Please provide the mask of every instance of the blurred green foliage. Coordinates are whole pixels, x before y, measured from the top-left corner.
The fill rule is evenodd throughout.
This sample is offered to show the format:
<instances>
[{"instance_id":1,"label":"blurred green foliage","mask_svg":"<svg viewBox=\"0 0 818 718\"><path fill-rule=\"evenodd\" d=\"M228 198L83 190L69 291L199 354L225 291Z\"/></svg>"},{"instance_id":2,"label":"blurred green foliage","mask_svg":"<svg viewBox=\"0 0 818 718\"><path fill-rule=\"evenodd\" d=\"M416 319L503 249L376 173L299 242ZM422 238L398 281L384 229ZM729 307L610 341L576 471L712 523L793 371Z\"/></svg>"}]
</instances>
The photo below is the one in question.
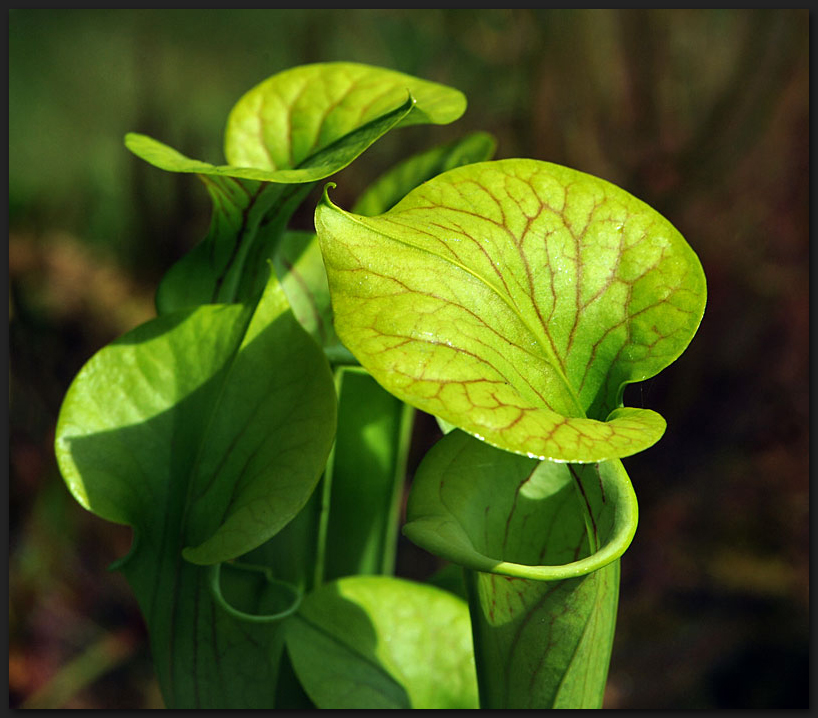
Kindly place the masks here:
<instances>
[{"instance_id":1,"label":"blurred green foliage","mask_svg":"<svg viewBox=\"0 0 818 718\"><path fill-rule=\"evenodd\" d=\"M497 157L529 157L567 165L615 182L665 214L700 255L708 278L709 302L702 329L674 369L630 390L626 404L656 409L668 419L668 433L656 447L626 463L642 505L637 537L623 560L622 593L606 706L628 708L802 708L808 705L808 295L809 12L805 10L355 10L38 10L9 10L10 516L10 706L55 702L61 707L133 708L159 705L138 613L121 577L103 568L128 548L128 532L90 517L69 498L55 469L52 446L54 421L68 382L96 349L152 314L152 293L164 270L205 233L209 219L208 195L194 178L160 172L131 156L121 142L126 131L145 132L193 157L219 163L226 114L244 92L278 70L309 62L343 60L380 65L458 87L470 101L465 117L451 126L410 128L386 137L339 177L335 199L342 207L392 162L439 142L484 129L498 137ZM397 565L403 576L424 577L435 565L402 540ZM434 429L420 425L416 460L434 438ZM309 228L310 211L295 220Z\"/></svg>"}]
</instances>

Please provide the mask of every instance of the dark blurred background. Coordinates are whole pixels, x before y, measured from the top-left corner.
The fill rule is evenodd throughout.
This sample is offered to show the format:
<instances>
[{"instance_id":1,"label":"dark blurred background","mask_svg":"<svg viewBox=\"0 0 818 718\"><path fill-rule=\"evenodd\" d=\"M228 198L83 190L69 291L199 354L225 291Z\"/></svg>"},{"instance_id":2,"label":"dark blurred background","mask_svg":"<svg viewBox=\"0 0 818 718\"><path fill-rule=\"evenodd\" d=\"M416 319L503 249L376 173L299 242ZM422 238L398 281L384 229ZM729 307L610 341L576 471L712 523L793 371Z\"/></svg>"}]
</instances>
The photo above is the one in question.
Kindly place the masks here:
<instances>
[{"instance_id":1,"label":"dark blurred background","mask_svg":"<svg viewBox=\"0 0 818 718\"><path fill-rule=\"evenodd\" d=\"M628 389L625 403L659 410L668 420L667 434L653 449L626 461L642 509L639 530L623 561L619 617L605 706L612 708L808 708L808 420L809 14L807 10L443 10L9 10L10 541L9 674L11 707L136 708L161 706L139 613L124 579L105 567L129 548L130 532L89 515L71 499L57 472L51 444L60 403L72 377L97 349L153 314L152 293L167 266L206 233L210 199L194 176L165 174L128 154L121 141L126 131L146 132L193 157L219 163L226 114L245 91L277 71L312 61L349 60L384 66L455 86L469 97L468 113L451 127L410 127L385 137L339 177L336 202L348 207L358 191L396 159L479 128L498 137L497 157L529 157L563 164L609 179L652 205L673 222L700 256L708 279L709 299L702 327L683 357L655 379ZM411 576L423 560L402 542L399 568ZM310 211L295 219L309 227Z\"/></svg>"}]
</instances>

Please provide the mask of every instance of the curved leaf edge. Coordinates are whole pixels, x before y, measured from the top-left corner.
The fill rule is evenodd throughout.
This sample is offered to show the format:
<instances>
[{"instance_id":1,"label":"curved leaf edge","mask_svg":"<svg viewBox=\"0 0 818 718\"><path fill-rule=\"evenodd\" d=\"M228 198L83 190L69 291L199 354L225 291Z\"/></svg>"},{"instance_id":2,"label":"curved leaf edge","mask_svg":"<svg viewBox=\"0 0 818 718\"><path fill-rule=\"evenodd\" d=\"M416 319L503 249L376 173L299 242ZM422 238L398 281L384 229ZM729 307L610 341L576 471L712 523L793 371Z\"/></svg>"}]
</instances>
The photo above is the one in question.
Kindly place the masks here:
<instances>
[{"instance_id":1,"label":"curved leaf edge","mask_svg":"<svg viewBox=\"0 0 818 718\"><path fill-rule=\"evenodd\" d=\"M408 520L401 531L411 541L432 554L470 570L538 581L554 581L576 578L590 574L618 560L629 547L635 535L638 522L638 502L631 482L620 461L615 460L616 480L606 484L606 492L617 508L611 535L597 551L579 560L559 565L533 565L510 562L484 554L476 549L469 538L469 551L458 551L457 546L468 534L463 526L450 516L433 515L414 517ZM451 541L456 535L461 541Z\"/></svg>"},{"instance_id":2,"label":"curved leaf edge","mask_svg":"<svg viewBox=\"0 0 818 718\"><path fill-rule=\"evenodd\" d=\"M127 133L124 138L125 147L134 154L155 167L170 172L218 176L280 184L302 184L320 181L344 169L388 131L398 126L411 112L417 101L409 93L406 101L395 109L376 118L334 141L302 162L303 166L272 171L253 167L244 167L229 165L216 165L188 157L170 146L144 134L133 132ZM371 140L363 147L338 161L325 166L318 164L322 157L328 156L353 139L356 134L365 134L369 128L375 128L382 125Z\"/></svg>"},{"instance_id":3,"label":"curved leaf edge","mask_svg":"<svg viewBox=\"0 0 818 718\"><path fill-rule=\"evenodd\" d=\"M254 312L258 310L258 304L254 307L241 303L214 303L175 311L171 313L154 317L126 332L101 348L85 362L72 381L63 399L58 416L53 446L59 472L63 482L74 500L85 510L103 520L119 525L129 527L132 531L131 545L125 554L115 559L107 567L108 571L120 571L130 564L145 542L141 540L142 530L139 521L125 509L110 503L91 502L86 490L83 475L72 459L70 449L66 443L63 428L70 424L67 407L71 405L74 394L80 393L80 381L101 355L113 347L130 343L135 333L145 331L147 326L160 323L172 326L206 309L223 309L241 311L244 316L244 334L248 331ZM181 547L180 558L190 564L202 567L217 566L225 562L231 562L249 551L244 549L237 553L230 552L216 559L199 560L197 553L218 535L221 525L213 534L198 545ZM301 328L306 339L325 360L328 381L332 384L332 375L328 360L321 347L293 316L294 323ZM271 282L267 291L279 291L289 313L293 313L270 262L269 269ZM237 352L244 339L236 347ZM331 447L327 446L327 457ZM285 529L286 523L278 529ZM308 495L303 502L310 500ZM320 475L315 479L317 485ZM290 520L296 518L297 512Z\"/></svg>"}]
</instances>

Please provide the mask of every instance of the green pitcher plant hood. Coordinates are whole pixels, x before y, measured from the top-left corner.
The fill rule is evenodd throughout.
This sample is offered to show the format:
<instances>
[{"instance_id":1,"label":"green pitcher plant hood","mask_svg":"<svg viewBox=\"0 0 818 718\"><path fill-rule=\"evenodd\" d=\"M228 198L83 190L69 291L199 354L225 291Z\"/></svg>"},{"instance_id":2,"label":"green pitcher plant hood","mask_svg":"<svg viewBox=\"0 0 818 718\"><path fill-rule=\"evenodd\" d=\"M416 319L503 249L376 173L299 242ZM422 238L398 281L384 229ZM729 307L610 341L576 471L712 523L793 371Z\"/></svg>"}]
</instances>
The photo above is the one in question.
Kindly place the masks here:
<instances>
[{"instance_id":1,"label":"green pitcher plant hood","mask_svg":"<svg viewBox=\"0 0 818 718\"><path fill-rule=\"evenodd\" d=\"M576 170L536 160L512 159L474 163L447 171L417 187L389 211L371 218L343 211L330 201L327 186L314 218L328 277L336 330L341 341L378 382L401 399L501 449L541 459L588 464L635 454L654 444L664 432L665 420L652 410L622 406L624 385L654 376L683 352L701 323L706 295L704 274L698 258L679 232L655 210L615 185Z\"/></svg>"},{"instance_id":2,"label":"green pitcher plant hood","mask_svg":"<svg viewBox=\"0 0 818 718\"><path fill-rule=\"evenodd\" d=\"M225 131L224 145L227 164L218 165L190 158L153 138L130 132L124 142L133 153L162 170L199 175L212 199L213 212L209 234L170 269L157 290L156 305L161 314L206 303L227 303L257 300L265 284L265 262L274 256L290 216L316 182L340 171L392 128L419 123L445 124L454 121L464 113L467 100L458 90L390 70L355 63L337 62L299 66L274 75L247 92L230 112Z\"/></svg>"},{"instance_id":3,"label":"green pitcher plant hood","mask_svg":"<svg viewBox=\"0 0 818 718\"><path fill-rule=\"evenodd\" d=\"M317 181L342 169L383 134L394 127L421 123L446 124L458 119L466 109L466 97L457 90L396 71L350 62L332 62L298 66L273 75L246 93L229 113L225 131L224 148L227 164L217 165L189 158L166 145L142 134L128 133L125 145L138 156L161 169L279 183L299 183Z\"/></svg>"}]
</instances>

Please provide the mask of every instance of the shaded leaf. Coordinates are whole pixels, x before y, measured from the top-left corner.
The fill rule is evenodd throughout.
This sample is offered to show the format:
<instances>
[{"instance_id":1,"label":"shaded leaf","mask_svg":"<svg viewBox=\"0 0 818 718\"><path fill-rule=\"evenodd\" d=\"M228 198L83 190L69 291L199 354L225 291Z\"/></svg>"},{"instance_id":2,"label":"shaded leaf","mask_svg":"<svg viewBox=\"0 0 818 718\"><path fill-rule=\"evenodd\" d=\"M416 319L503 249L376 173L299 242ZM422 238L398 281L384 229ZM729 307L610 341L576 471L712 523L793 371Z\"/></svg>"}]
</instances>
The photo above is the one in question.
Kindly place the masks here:
<instances>
[{"instance_id":1,"label":"shaded leaf","mask_svg":"<svg viewBox=\"0 0 818 718\"><path fill-rule=\"evenodd\" d=\"M323 571L323 531L322 527L325 522L326 504L326 481L323 475L306 504L291 521L272 537L261 545L236 559L244 564L264 566L276 580L284 581L305 593L321 582Z\"/></svg>"},{"instance_id":2,"label":"shaded leaf","mask_svg":"<svg viewBox=\"0 0 818 718\"><path fill-rule=\"evenodd\" d=\"M211 306L158 318L139 327L97 353L76 376L61 408L55 447L62 474L78 502L106 519L132 525L137 531L154 534L176 507L185 518L179 527L191 561L213 563L233 558L259 545L283 527L305 503L320 476L335 429L335 406L331 375L323 355L294 319L278 283L273 277L263 300L254 312L243 306Z\"/></svg>"},{"instance_id":3,"label":"shaded leaf","mask_svg":"<svg viewBox=\"0 0 818 718\"><path fill-rule=\"evenodd\" d=\"M614 634L619 584L619 561L580 578L546 582L471 571L466 572L474 634L475 657L479 679L481 708L493 709L601 708L603 700Z\"/></svg>"},{"instance_id":4,"label":"shaded leaf","mask_svg":"<svg viewBox=\"0 0 818 718\"><path fill-rule=\"evenodd\" d=\"M305 598L297 617L288 624L287 647L295 670L307 693L319 708L477 708L477 690L472 653L468 608L464 601L440 589L395 578L370 576L345 578L325 585Z\"/></svg>"},{"instance_id":5,"label":"shaded leaf","mask_svg":"<svg viewBox=\"0 0 818 718\"><path fill-rule=\"evenodd\" d=\"M333 326L331 305L325 268L316 235L312 232L298 231L286 231L282 237L273 259L275 269L296 318L324 350L332 365L347 364L357 365L357 361L340 342Z\"/></svg>"},{"instance_id":6,"label":"shaded leaf","mask_svg":"<svg viewBox=\"0 0 818 718\"><path fill-rule=\"evenodd\" d=\"M233 643L262 638L212 601L207 571L192 564L219 564L256 548L285 527L307 502L320 476L335 433L335 399L331 373L323 354L294 318L277 280L272 275L266 292L255 309L241 305L211 305L161 316L131 331L93 356L73 381L62 406L56 432L55 451L64 480L78 502L98 516L134 527L134 545L120 565L134 590L149 627L154 657L167 703L179 706L230 705L245 677L247 660L253 663L253 675L267 687L247 688L249 703L269 705L270 673L265 682L259 677L277 661L274 644L242 652ZM258 651L270 656L261 662Z\"/></svg>"},{"instance_id":7,"label":"shaded leaf","mask_svg":"<svg viewBox=\"0 0 818 718\"><path fill-rule=\"evenodd\" d=\"M584 464L629 455L651 446L664 433L665 421L653 411L620 406L625 384L651 377L678 357L696 332L704 309L706 283L697 257L672 225L647 205L607 182L567 168L532 160L506 160L468 165L439 175L411 192L388 213L370 218L343 212L325 197L316 210L316 226L329 279L336 329L342 342L384 387L403 400L501 448L518 453Z\"/></svg>"},{"instance_id":8,"label":"shaded leaf","mask_svg":"<svg viewBox=\"0 0 818 718\"><path fill-rule=\"evenodd\" d=\"M443 172L463 165L490 159L494 153L497 143L490 134L483 132L474 132L464 137L420 153L401 162L378 179L359 197L352 209L353 213L372 216L388 211L410 191L419 185Z\"/></svg>"},{"instance_id":9,"label":"shaded leaf","mask_svg":"<svg viewBox=\"0 0 818 718\"><path fill-rule=\"evenodd\" d=\"M268 270L267 264L293 211L308 193L311 185L279 185L219 176L199 175L211 196L213 210L208 235L170 268L160 283L156 297L157 311L164 314L205 304L247 302L256 302L266 282Z\"/></svg>"},{"instance_id":10,"label":"shaded leaf","mask_svg":"<svg viewBox=\"0 0 818 718\"><path fill-rule=\"evenodd\" d=\"M275 704L279 666L283 656L284 620L298 605L300 596L295 588L270 579L266 571L224 563L218 574L215 566L199 566L183 561L167 542L162 553L148 551L138 544L122 569L137 598L149 631L152 658L166 706L170 708L272 708Z\"/></svg>"}]
</instances>

